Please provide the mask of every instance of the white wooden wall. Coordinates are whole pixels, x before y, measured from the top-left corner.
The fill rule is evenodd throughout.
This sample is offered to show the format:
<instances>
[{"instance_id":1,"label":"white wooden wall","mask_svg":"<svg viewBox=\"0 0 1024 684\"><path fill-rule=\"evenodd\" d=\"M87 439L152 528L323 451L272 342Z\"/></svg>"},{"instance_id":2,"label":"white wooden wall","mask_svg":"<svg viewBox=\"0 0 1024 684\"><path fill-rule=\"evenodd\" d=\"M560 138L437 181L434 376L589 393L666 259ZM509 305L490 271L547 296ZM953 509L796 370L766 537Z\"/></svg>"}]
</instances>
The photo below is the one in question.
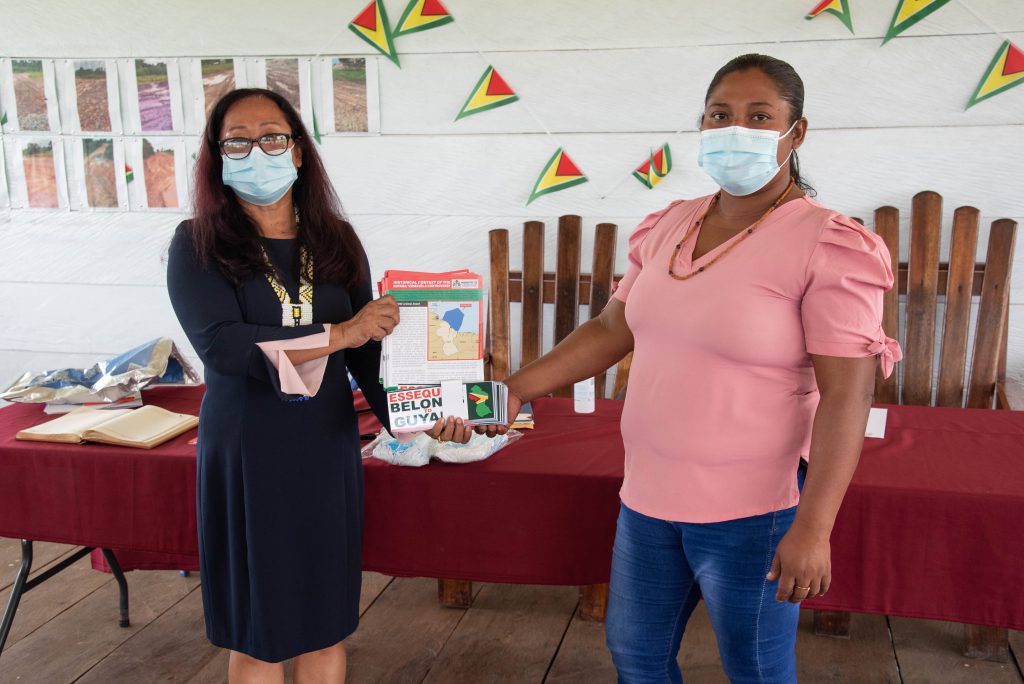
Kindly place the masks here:
<instances>
[{"instance_id":1,"label":"white wooden wall","mask_svg":"<svg viewBox=\"0 0 1024 684\"><path fill-rule=\"evenodd\" d=\"M696 125L708 82L717 68L739 53L762 52L790 61L805 80L810 134L801 155L805 171L826 205L868 219L877 206L895 204L908 220L911 195L926 188L944 195L947 224L956 205L978 206L985 227L995 218L1010 217L1024 225L1024 86L963 112L965 102L1002 41L955 1L885 46L879 47L896 0L852 0L855 37L832 16L803 21L814 0L645 0L641 2L578 0L445 0L458 24L400 38L401 70L374 54L345 27L368 0L305 0L301 3L187 1L173 3L58 0L46 3L7 3L0 25L0 58L110 58L362 55L378 60L380 134L329 138L321 148L346 209L367 247L375 275L387 268L437 270L467 266L486 273L487 229L548 220L552 258L555 216L580 213L587 227L606 220L620 224L619 269L625 265L625 238L640 218L675 198L704 194L714 187L695 165ZM161 334L186 342L166 300L163 259L171 232L184 213L0 210L0 385L26 370L86 364ZM453 123L454 116L486 65L475 51L480 49L520 94L522 102ZM592 181L524 206L532 183L556 146L563 144ZM1024 46L1024 1L969 0L972 9ZM1024 375L1024 260L1018 254L1012 297L1010 372ZM667 141L672 147L675 169L653 192L628 176L650 149ZM400 16L405 0L385 0L392 22ZM552 130L554 140L542 132L527 106ZM513 230L513 268L520 244Z\"/></svg>"}]
</instances>

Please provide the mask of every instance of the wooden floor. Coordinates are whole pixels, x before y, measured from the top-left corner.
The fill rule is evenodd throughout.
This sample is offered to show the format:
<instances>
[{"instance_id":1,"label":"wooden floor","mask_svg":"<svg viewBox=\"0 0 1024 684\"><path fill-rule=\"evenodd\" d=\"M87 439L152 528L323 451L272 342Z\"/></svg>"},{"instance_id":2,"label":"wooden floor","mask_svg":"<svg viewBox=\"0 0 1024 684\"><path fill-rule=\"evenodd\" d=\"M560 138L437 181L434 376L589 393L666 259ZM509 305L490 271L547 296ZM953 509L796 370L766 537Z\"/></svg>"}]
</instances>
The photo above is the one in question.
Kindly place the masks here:
<instances>
[{"instance_id":1,"label":"wooden floor","mask_svg":"<svg viewBox=\"0 0 1024 684\"><path fill-rule=\"evenodd\" d=\"M363 577L362 622L349 642L350 682L431 683L537 682L590 684L615 681L610 658L604 646L603 625L577 618L576 588L477 584L475 602L469 610L446 609L437 605L435 580L394 579L368 572ZM82 683L224 682L227 657L205 641L198 577L182 577L174 572L129 572L132 627L123 629L117 626L117 587L110 576L91 570L87 558L24 596L6 651L0 657L0 683ZM800 682L1024 683L1019 666L1024 662L1024 632L1011 635L1013 653L1008 664L971 661L958 655L960 625L855 614L850 641L816 638L810 631L810 614L802 616L797 648ZM700 606L684 638L680 661L687 684L725 682L707 615ZM20 556L18 542L0 538L0 605L5 605ZM72 552L72 547L41 543L36 545L36 572Z\"/></svg>"}]
</instances>

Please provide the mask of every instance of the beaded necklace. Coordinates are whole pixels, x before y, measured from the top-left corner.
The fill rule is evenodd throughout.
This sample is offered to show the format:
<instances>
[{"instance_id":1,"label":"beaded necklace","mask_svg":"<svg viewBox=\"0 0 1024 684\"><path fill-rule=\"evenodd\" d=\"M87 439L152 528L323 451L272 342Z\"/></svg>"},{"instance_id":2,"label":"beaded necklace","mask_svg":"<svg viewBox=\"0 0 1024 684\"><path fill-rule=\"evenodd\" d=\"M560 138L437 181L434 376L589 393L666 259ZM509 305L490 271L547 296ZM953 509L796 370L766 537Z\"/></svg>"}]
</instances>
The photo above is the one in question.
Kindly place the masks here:
<instances>
[{"instance_id":1,"label":"beaded necklace","mask_svg":"<svg viewBox=\"0 0 1024 684\"><path fill-rule=\"evenodd\" d=\"M751 235L754 231L786 198L794 186L794 181L791 177L785 190L759 219L743 231L739 239L715 257L705 265L693 270L686 274L681 275L674 273L674 265L683 246L698 226L702 224L708 214L719 200L720 193L716 194L702 217L691 225L673 251L669 265L669 274L673 279L682 281L687 280L704 271L718 261L728 253L737 245Z\"/></svg>"}]
</instances>

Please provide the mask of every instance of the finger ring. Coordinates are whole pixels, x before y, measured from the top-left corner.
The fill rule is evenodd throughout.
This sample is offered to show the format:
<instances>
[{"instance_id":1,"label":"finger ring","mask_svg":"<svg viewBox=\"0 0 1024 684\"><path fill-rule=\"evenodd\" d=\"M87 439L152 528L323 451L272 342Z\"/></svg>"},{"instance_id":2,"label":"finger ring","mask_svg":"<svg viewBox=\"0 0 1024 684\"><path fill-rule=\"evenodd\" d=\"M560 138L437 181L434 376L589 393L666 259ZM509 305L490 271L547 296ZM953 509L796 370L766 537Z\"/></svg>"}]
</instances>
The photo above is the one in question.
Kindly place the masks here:
<instances>
[{"instance_id":1,"label":"finger ring","mask_svg":"<svg viewBox=\"0 0 1024 684\"><path fill-rule=\"evenodd\" d=\"M807 591L809 592L810 591L810 587L805 587L797 585L794 585L794 589Z\"/></svg>"}]
</instances>

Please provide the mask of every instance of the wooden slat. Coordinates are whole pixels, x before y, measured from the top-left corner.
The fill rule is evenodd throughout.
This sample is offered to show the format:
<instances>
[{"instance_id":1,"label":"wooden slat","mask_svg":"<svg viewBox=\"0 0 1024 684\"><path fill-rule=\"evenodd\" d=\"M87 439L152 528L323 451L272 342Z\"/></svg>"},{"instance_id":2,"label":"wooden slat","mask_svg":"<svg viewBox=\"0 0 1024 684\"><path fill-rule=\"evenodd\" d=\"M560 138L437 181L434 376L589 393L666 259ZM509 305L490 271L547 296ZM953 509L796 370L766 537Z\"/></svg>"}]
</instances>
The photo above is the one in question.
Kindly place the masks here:
<instances>
[{"instance_id":1,"label":"wooden slat","mask_svg":"<svg viewBox=\"0 0 1024 684\"><path fill-rule=\"evenodd\" d=\"M899 264L898 278L897 282L899 290L899 294L904 295L908 294L909 284L909 265L905 262ZM984 263L975 264L973 279L971 285L971 295L978 296L981 294L984 275ZM944 262L939 264L939 270L937 284L937 292L945 292L948 286L949 264Z\"/></svg>"},{"instance_id":2,"label":"wooden slat","mask_svg":"<svg viewBox=\"0 0 1024 684\"><path fill-rule=\"evenodd\" d=\"M581 253L581 220L579 216L567 215L559 218L558 247L556 277L554 340L556 345L571 333L577 327L579 318L579 284ZM572 397L572 386L555 391L555 396Z\"/></svg>"},{"instance_id":3,"label":"wooden slat","mask_svg":"<svg viewBox=\"0 0 1024 684\"><path fill-rule=\"evenodd\" d=\"M942 199L937 193L926 191L914 196L912 204L912 223L909 279L906 311L907 323L906 343L904 349L904 372L903 403L914 405L927 405L931 404L935 335L935 322L941 224Z\"/></svg>"},{"instance_id":4,"label":"wooden slat","mask_svg":"<svg viewBox=\"0 0 1024 684\"><path fill-rule=\"evenodd\" d=\"M607 609L609 590L609 583L586 585L580 587L579 616L584 619L601 622L605 620Z\"/></svg>"},{"instance_id":5,"label":"wooden slat","mask_svg":"<svg viewBox=\"0 0 1024 684\"><path fill-rule=\"evenodd\" d=\"M1000 354L1006 321L1012 260L1015 242L1016 222L1008 219L996 220L992 225L988 247L984 286L980 301L967 405L971 408L991 408L1000 362Z\"/></svg>"},{"instance_id":6,"label":"wooden slat","mask_svg":"<svg viewBox=\"0 0 1024 684\"><path fill-rule=\"evenodd\" d=\"M947 407L959 407L963 405L966 363L973 282L980 212L974 207L961 207L955 210L950 252L948 285L945 294L945 310L938 382L935 405Z\"/></svg>"},{"instance_id":7,"label":"wooden slat","mask_svg":"<svg viewBox=\"0 0 1024 684\"><path fill-rule=\"evenodd\" d=\"M899 212L895 207L887 206L875 210L875 231L883 240L890 254L892 271L896 275L899 271ZM899 288L897 284L883 295L883 329L888 336L898 339L900 334L899 323ZM887 379L883 377L880 367L876 374L875 393L875 400L880 403L899 404L899 371L898 367Z\"/></svg>"},{"instance_id":8,"label":"wooden slat","mask_svg":"<svg viewBox=\"0 0 1024 684\"><path fill-rule=\"evenodd\" d=\"M490 357L490 378L496 380L504 380L510 375L510 345L509 326L510 322L508 280L508 231L503 229L489 231L490 247L490 289L488 346Z\"/></svg>"},{"instance_id":9,"label":"wooden slat","mask_svg":"<svg viewBox=\"0 0 1024 684\"><path fill-rule=\"evenodd\" d=\"M851 613L846 611L835 611L813 610L813 631L815 635L829 637L846 639L850 639L851 621Z\"/></svg>"},{"instance_id":10,"label":"wooden slat","mask_svg":"<svg viewBox=\"0 0 1024 684\"><path fill-rule=\"evenodd\" d=\"M437 590L439 603L443 606L451 608L458 608L462 609L469 608L472 603L473 597L473 584L471 581L459 580L439 579Z\"/></svg>"},{"instance_id":11,"label":"wooden slat","mask_svg":"<svg viewBox=\"0 0 1024 684\"><path fill-rule=\"evenodd\" d=\"M523 272L519 274L522 288L520 296L511 301L522 301L522 338L520 367L525 366L541 356L543 341L544 246L544 226L542 222L531 221L524 224L523 251Z\"/></svg>"},{"instance_id":12,"label":"wooden slat","mask_svg":"<svg viewBox=\"0 0 1024 684\"><path fill-rule=\"evenodd\" d=\"M634 352L630 352L617 364L615 382L611 397L614 399L624 399L629 377L633 353Z\"/></svg>"},{"instance_id":13,"label":"wooden slat","mask_svg":"<svg viewBox=\"0 0 1024 684\"><path fill-rule=\"evenodd\" d=\"M591 275L591 295L589 299L589 318L595 318L601 313L611 296L615 258L617 225L606 223L600 223L596 229ZM605 397L607 373L602 372L595 378L595 396L600 399Z\"/></svg>"}]
</instances>

